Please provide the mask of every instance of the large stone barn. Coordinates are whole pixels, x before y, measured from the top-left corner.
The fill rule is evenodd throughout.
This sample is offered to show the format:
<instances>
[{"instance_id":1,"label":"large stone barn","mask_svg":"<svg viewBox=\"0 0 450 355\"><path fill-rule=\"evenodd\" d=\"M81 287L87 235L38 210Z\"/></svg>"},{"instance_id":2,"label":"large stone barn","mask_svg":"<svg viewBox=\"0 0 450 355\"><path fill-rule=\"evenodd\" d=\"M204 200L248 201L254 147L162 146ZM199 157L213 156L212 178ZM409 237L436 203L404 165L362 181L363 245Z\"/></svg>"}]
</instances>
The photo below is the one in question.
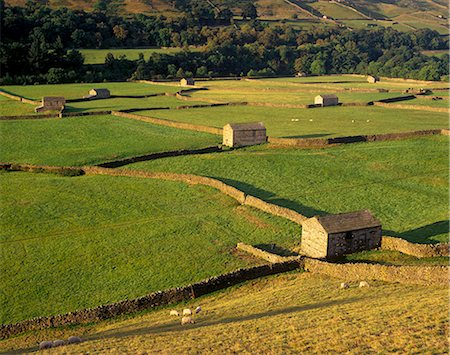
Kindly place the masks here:
<instances>
[{"instance_id":1,"label":"large stone barn","mask_svg":"<svg viewBox=\"0 0 450 355\"><path fill-rule=\"evenodd\" d=\"M370 83L375 83L379 81L379 78L376 76L368 76L367 78L367 82Z\"/></svg>"},{"instance_id":2,"label":"large stone barn","mask_svg":"<svg viewBox=\"0 0 450 355\"><path fill-rule=\"evenodd\" d=\"M103 99L110 98L111 95L109 90L105 88L99 88L97 89L92 89L89 91L89 95L85 98L96 99Z\"/></svg>"},{"instance_id":3,"label":"large stone barn","mask_svg":"<svg viewBox=\"0 0 450 355\"><path fill-rule=\"evenodd\" d=\"M193 78L184 78L180 80L180 85L183 86L194 86L195 84L195 82Z\"/></svg>"},{"instance_id":4,"label":"large stone barn","mask_svg":"<svg viewBox=\"0 0 450 355\"><path fill-rule=\"evenodd\" d=\"M380 221L375 218L368 209L356 212L332 215L320 216L307 219L302 225L302 234L301 247L302 253L308 256L316 258L333 258L360 251L373 249L381 246L381 240L382 230Z\"/></svg>"},{"instance_id":5,"label":"large stone barn","mask_svg":"<svg viewBox=\"0 0 450 355\"><path fill-rule=\"evenodd\" d=\"M239 147L262 144L267 142L266 128L262 122L256 122L254 123L235 123L227 124L223 129L223 145L231 147Z\"/></svg>"},{"instance_id":6,"label":"large stone barn","mask_svg":"<svg viewBox=\"0 0 450 355\"><path fill-rule=\"evenodd\" d=\"M41 105L35 108L35 112L50 111L61 111L65 108L66 101L64 97L47 97L42 97L42 101Z\"/></svg>"},{"instance_id":7,"label":"large stone barn","mask_svg":"<svg viewBox=\"0 0 450 355\"><path fill-rule=\"evenodd\" d=\"M337 96L333 94L329 94L325 95L319 95L315 97L315 102L313 102L317 105L320 105L324 107L327 106L335 106L339 104L339 100Z\"/></svg>"}]
</instances>

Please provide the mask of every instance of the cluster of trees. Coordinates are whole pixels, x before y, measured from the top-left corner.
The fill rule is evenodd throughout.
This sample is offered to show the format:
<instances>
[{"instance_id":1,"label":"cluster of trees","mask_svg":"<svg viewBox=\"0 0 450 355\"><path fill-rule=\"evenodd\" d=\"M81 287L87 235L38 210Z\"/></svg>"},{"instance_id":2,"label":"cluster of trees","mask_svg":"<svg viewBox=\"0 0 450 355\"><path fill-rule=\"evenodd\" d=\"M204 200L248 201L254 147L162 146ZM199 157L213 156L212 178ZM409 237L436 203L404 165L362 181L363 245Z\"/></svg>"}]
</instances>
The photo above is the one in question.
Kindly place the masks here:
<instances>
[{"instance_id":1,"label":"cluster of trees","mask_svg":"<svg viewBox=\"0 0 450 355\"><path fill-rule=\"evenodd\" d=\"M448 73L448 56L428 57L420 54L420 50L449 48L447 40L434 31L425 28L408 34L389 29L356 30L352 31L340 28L298 30L286 25L267 25L254 19L239 26L218 24L220 11L209 6L208 12L212 17L201 25L190 16L185 16L175 19L137 15L125 18L119 16L120 0L98 0L94 12L74 11L63 8L54 10L30 0L26 7L5 7L4 0L0 0L0 12L2 40L0 44L0 79L2 83L24 83L44 82L54 83L61 82L164 78L173 78L185 76L237 76L241 75L258 76L289 74L300 72L308 74L355 73L412 78L426 80L438 80ZM183 51L175 55L153 54L147 62L142 55L138 61L131 61L124 57L116 58L110 53L102 67L84 65L82 56L76 48L105 48L119 47L158 46L185 47ZM176 6L196 14L206 14L205 0L174 0ZM242 1L242 10L252 12L252 1ZM189 52L190 45L202 45L206 49L201 52Z\"/></svg>"}]
</instances>

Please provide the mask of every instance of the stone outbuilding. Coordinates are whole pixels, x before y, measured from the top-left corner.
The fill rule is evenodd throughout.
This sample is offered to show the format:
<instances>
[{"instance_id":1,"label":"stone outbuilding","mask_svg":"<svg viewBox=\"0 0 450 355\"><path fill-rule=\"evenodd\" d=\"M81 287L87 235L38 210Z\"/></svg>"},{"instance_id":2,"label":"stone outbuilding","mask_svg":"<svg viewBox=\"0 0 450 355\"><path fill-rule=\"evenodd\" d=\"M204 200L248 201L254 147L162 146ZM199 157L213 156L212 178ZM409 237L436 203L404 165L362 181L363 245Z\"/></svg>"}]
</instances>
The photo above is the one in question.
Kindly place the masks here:
<instances>
[{"instance_id":1,"label":"stone outbuilding","mask_svg":"<svg viewBox=\"0 0 450 355\"><path fill-rule=\"evenodd\" d=\"M42 101L41 105L35 108L35 112L52 111L61 111L65 108L66 101L64 97L53 97L47 96L42 98Z\"/></svg>"},{"instance_id":2,"label":"stone outbuilding","mask_svg":"<svg viewBox=\"0 0 450 355\"><path fill-rule=\"evenodd\" d=\"M375 76L372 76L370 74L367 78L367 82L370 83L377 83L379 81L379 77Z\"/></svg>"},{"instance_id":3,"label":"stone outbuilding","mask_svg":"<svg viewBox=\"0 0 450 355\"><path fill-rule=\"evenodd\" d=\"M262 122L257 122L253 123L232 123L228 124L223 127L223 145L231 147L239 147L255 145L262 144L267 142L266 128Z\"/></svg>"},{"instance_id":4,"label":"stone outbuilding","mask_svg":"<svg viewBox=\"0 0 450 355\"><path fill-rule=\"evenodd\" d=\"M111 95L109 89L103 88L99 88L97 89L91 89L88 96L86 96L86 98L95 99L106 99L111 97Z\"/></svg>"},{"instance_id":5,"label":"stone outbuilding","mask_svg":"<svg viewBox=\"0 0 450 355\"><path fill-rule=\"evenodd\" d=\"M381 243L382 229L380 221L375 218L370 211L366 210L341 214L311 217L302 223L302 231L301 250L302 254L315 258L326 258L330 259L344 255L365 250L369 250L380 247Z\"/></svg>"},{"instance_id":6,"label":"stone outbuilding","mask_svg":"<svg viewBox=\"0 0 450 355\"><path fill-rule=\"evenodd\" d=\"M193 78L184 78L180 80L180 85L183 86L194 86L195 84L195 82Z\"/></svg>"},{"instance_id":7,"label":"stone outbuilding","mask_svg":"<svg viewBox=\"0 0 450 355\"><path fill-rule=\"evenodd\" d=\"M336 106L339 104L339 100L337 96L333 94L329 94L325 95L319 95L315 97L315 102L314 100L315 105L320 105L324 107L327 106Z\"/></svg>"}]
</instances>

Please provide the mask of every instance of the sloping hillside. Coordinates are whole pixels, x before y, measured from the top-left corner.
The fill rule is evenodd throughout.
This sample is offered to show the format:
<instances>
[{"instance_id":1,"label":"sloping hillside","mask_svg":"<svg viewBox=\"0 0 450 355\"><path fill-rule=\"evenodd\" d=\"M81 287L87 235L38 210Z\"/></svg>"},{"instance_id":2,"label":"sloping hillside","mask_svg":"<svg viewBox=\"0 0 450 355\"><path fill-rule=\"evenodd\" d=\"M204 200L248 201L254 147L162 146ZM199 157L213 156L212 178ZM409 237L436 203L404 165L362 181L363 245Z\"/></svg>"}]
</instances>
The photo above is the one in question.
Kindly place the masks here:
<instances>
[{"instance_id":1,"label":"sloping hillside","mask_svg":"<svg viewBox=\"0 0 450 355\"><path fill-rule=\"evenodd\" d=\"M410 286L369 281L370 288L358 288L356 283L351 283L350 289L339 289L341 280L305 273L295 272L251 282L198 299L187 304L172 307L180 312L185 306L194 308L201 304L202 310L195 318L196 323L186 326L180 326L180 317L169 316L169 308L138 315L132 318L112 321L80 327L35 332L0 342L0 351L21 350L31 351L37 349L37 344L42 340L65 339L72 335L81 336L85 341L79 345L71 345L53 349L52 353L253 353L370 353L447 353L447 288L434 286Z\"/></svg>"}]
</instances>

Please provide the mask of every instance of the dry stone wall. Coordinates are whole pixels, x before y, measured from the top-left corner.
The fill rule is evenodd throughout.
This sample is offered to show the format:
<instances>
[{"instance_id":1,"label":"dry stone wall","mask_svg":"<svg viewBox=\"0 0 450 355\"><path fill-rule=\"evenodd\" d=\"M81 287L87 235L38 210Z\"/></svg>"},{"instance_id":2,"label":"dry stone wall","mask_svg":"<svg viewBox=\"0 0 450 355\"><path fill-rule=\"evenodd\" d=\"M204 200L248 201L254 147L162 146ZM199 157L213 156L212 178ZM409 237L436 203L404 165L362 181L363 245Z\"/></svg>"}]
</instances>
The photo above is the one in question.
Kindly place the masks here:
<instances>
[{"instance_id":1,"label":"dry stone wall","mask_svg":"<svg viewBox=\"0 0 450 355\"><path fill-rule=\"evenodd\" d=\"M448 243L428 244L420 244L412 243L400 238L391 237L387 236L382 236L381 249L386 250L393 250L420 258L429 257L441 257L449 256L450 251Z\"/></svg>"},{"instance_id":2,"label":"dry stone wall","mask_svg":"<svg viewBox=\"0 0 450 355\"><path fill-rule=\"evenodd\" d=\"M301 268L301 262L293 260L275 264L258 266L249 268L239 269L232 272L213 277L206 280L183 287L170 289L162 291L158 291L142 297L130 300L125 300L115 303L54 316L34 318L13 324L0 325L0 339L4 339L28 331L33 331L56 327L95 322L112 318L122 315L134 313L140 311L190 300L246 281L262 277L290 271Z\"/></svg>"}]
</instances>

